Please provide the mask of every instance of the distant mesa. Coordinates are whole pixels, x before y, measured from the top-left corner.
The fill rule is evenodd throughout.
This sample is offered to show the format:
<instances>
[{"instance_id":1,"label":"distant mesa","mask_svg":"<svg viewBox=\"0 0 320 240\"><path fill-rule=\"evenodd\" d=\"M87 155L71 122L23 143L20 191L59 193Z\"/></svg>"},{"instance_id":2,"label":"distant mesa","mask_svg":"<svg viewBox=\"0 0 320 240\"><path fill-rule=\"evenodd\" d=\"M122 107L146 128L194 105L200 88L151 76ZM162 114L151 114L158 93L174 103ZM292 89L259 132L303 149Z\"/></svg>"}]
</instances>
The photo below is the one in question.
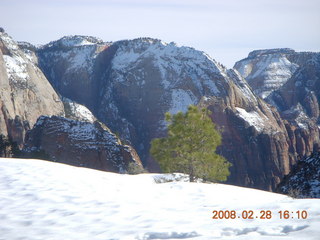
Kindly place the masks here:
<instances>
[{"instance_id":1,"label":"distant mesa","mask_svg":"<svg viewBox=\"0 0 320 240\"><path fill-rule=\"evenodd\" d=\"M292 54L296 52L292 49L288 48L276 48L274 49L267 49L255 50L249 53L248 58L254 58L262 55L273 54Z\"/></svg>"}]
</instances>

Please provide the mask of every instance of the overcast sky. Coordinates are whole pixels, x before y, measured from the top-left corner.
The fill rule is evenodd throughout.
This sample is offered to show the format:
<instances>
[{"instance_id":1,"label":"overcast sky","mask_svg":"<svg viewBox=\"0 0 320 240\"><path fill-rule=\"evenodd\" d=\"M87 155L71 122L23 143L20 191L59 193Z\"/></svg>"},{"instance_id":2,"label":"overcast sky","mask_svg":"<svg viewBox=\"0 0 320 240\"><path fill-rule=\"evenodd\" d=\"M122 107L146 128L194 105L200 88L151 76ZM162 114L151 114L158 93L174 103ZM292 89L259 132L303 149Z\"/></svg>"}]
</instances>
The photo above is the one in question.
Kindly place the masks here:
<instances>
[{"instance_id":1,"label":"overcast sky","mask_svg":"<svg viewBox=\"0 0 320 240\"><path fill-rule=\"evenodd\" d=\"M320 0L168 0L34 0L0 0L0 24L15 40L26 41L36 44L43 44L66 35L90 35L98 37L106 41L113 41L143 37L159 38L167 42L175 42L179 45L190 46L206 52L218 61L229 67L233 66L234 62L247 56L250 51L258 49L289 47L297 50L320 51Z\"/></svg>"}]
</instances>

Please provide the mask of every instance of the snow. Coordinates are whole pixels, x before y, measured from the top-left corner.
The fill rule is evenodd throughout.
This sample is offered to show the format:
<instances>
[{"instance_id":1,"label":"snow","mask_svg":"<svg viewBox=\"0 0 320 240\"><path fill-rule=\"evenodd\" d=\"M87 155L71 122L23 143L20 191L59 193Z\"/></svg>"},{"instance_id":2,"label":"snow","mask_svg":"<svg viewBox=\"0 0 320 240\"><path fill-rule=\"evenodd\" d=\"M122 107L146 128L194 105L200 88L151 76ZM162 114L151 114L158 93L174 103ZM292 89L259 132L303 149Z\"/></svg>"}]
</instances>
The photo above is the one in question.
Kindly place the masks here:
<instances>
[{"instance_id":1,"label":"snow","mask_svg":"<svg viewBox=\"0 0 320 240\"><path fill-rule=\"evenodd\" d=\"M236 69L229 69L228 72L229 76L231 79L238 87L241 91L241 92L248 101L249 99L252 103L256 103L257 101L256 97L253 93L245 79L242 76Z\"/></svg>"},{"instance_id":2,"label":"snow","mask_svg":"<svg viewBox=\"0 0 320 240\"><path fill-rule=\"evenodd\" d=\"M82 119L84 119L90 122L92 122L96 119L95 118L89 109L84 106L79 104L73 103L74 109L74 111L76 115L77 116Z\"/></svg>"},{"instance_id":3,"label":"snow","mask_svg":"<svg viewBox=\"0 0 320 240\"><path fill-rule=\"evenodd\" d=\"M8 55L3 55L4 60L6 65L7 73L8 77L11 82L25 82L29 79L29 75L27 71L27 68L26 63L21 57L16 55L17 56L12 57Z\"/></svg>"},{"instance_id":4,"label":"snow","mask_svg":"<svg viewBox=\"0 0 320 240\"><path fill-rule=\"evenodd\" d=\"M59 39L61 40L51 42L48 44L41 47L43 56L42 56L46 61L52 65L60 65L62 61L64 64L65 74L72 75L76 72L85 74L89 73L89 76L92 76L94 62L101 49L100 47L106 47L109 43L104 43L103 41L93 37L85 36L69 36ZM68 77L65 76L63 83L66 87L69 83Z\"/></svg>"},{"instance_id":5,"label":"snow","mask_svg":"<svg viewBox=\"0 0 320 240\"><path fill-rule=\"evenodd\" d=\"M186 112L190 104L191 105L196 105L197 103L196 98L192 93L190 90L177 89L173 89L172 92L172 97L171 106L169 110L169 111L171 114L175 114L179 112L179 111Z\"/></svg>"},{"instance_id":6,"label":"snow","mask_svg":"<svg viewBox=\"0 0 320 240\"><path fill-rule=\"evenodd\" d=\"M100 39L95 37L89 36L85 36L76 35L72 36L66 36L56 41L51 42L43 47L47 47L56 46L73 47L76 47L90 45L94 45L103 43L104 42Z\"/></svg>"},{"instance_id":7,"label":"snow","mask_svg":"<svg viewBox=\"0 0 320 240\"><path fill-rule=\"evenodd\" d=\"M96 119L90 110L86 107L82 105L72 101L71 100L67 98L63 98L63 101L69 106L72 113L75 117L77 119L81 121L85 121L93 123Z\"/></svg>"},{"instance_id":8,"label":"snow","mask_svg":"<svg viewBox=\"0 0 320 240\"><path fill-rule=\"evenodd\" d=\"M20 50L19 49L18 44L6 33L0 33L0 37L3 42L8 49L14 51Z\"/></svg>"},{"instance_id":9,"label":"snow","mask_svg":"<svg viewBox=\"0 0 320 240\"><path fill-rule=\"evenodd\" d=\"M235 66L244 78L246 78L250 85L252 84L255 85L254 92L263 98L269 97L270 93L284 85L296 70L298 67L298 65L293 63L288 60L286 56L275 52L275 53L271 51L271 53L266 52L254 58L245 59L239 62ZM260 82L258 88L256 83L256 81Z\"/></svg>"},{"instance_id":10,"label":"snow","mask_svg":"<svg viewBox=\"0 0 320 240\"><path fill-rule=\"evenodd\" d=\"M0 39L8 50L9 50L9 54L4 54L3 56L6 67L8 78L11 82L12 83L23 83L27 82L30 78L30 77L27 70L27 66L28 60L23 58L23 52L19 49L18 45L10 36L5 33L0 33Z\"/></svg>"},{"instance_id":11,"label":"snow","mask_svg":"<svg viewBox=\"0 0 320 240\"><path fill-rule=\"evenodd\" d=\"M74 52L74 56L70 55L71 65L68 71L72 72L74 69L78 69L87 65L89 65L88 62L90 62L94 52L95 48L91 48L91 47L89 48L85 48L78 51L72 51Z\"/></svg>"},{"instance_id":12,"label":"snow","mask_svg":"<svg viewBox=\"0 0 320 240\"><path fill-rule=\"evenodd\" d=\"M124 53L126 54L118 54L115 59L114 57L113 64L114 68L118 70L125 68L129 63L129 65L137 61L141 55L140 53L135 53L133 49L129 49L129 50Z\"/></svg>"},{"instance_id":13,"label":"snow","mask_svg":"<svg viewBox=\"0 0 320 240\"><path fill-rule=\"evenodd\" d=\"M62 134L75 144L73 145L80 150L97 149L97 146L109 148L114 148L113 151L117 151L119 141L117 137L107 129L103 131L98 127L94 124L90 122L82 122L74 120L56 116L50 118L46 116L41 116L38 120L35 126L37 126L45 128L45 134L47 135L51 134L56 135Z\"/></svg>"},{"instance_id":14,"label":"snow","mask_svg":"<svg viewBox=\"0 0 320 240\"><path fill-rule=\"evenodd\" d=\"M237 71L243 76L241 77L247 78L250 74L252 71L252 64L250 60L242 60L244 61L240 61L237 66Z\"/></svg>"},{"instance_id":15,"label":"snow","mask_svg":"<svg viewBox=\"0 0 320 240\"><path fill-rule=\"evenodd\" d=\"M267 119L263 119L258 113L259 112L253 111L247 112L246 110L242 108L236 107L237 112L238 116L245 120L250 126L254 126L257 131L260 132L265 128L264 122L268 120Z\"/></svg>"},{"instance_id":16,"label":"snow","mask_svg":"<svg viewBox=\"0 0 320 240\"><path fill-rule=\"evenodd\" d=\"M162 81L162 86L166 89L174 87L179 78L187 78L191 77L194 82L203 82L203 85L207 87L212 94L215 95L219 93L217 88L210 75L217 74L225 75L224 70L218 63L205 53L189 47L179 47L174 43L170 43L168 44L156 39L136 39L127 42L126 44L118 44L119 48L112 61L112 67L116 72L126 73L137 67L140 62L147 59L151 61L156 69L159 71ZM123 82L125 78L119 76L118 81Z\"/></svg>"},{"instance_id":17,"label":"snow","mask_svg":"<svg viewBox=\"0 0 320 240\"><path fill-rule=\"evenodd\" d=\"M57 63L62 60L60 59L64 59L69 63L65 66L67 67L66 73L70 73L71 74L75 72L73 71L83 71L84 67L88 72L92 72L93 62L96 56L96 45L88 45L90 46L85 46L78 48L71 48L66 51L64 50L60 50L58 51L45 53L45 56L55 63ZM68 84L65 81L64 84Z\"/></svg>"},{"instance_id":18,"label":"snow","mask_svg":"<svg viewBox=\"0 0 320 240\"><path fill-rule=\"evenodd\" d=\"M301 104L299 102L297 105L292 107L290 110L290 111L295 112L299 113L298 114L295 119L296 124L301 128L304 129L309 130L308 123L310 120Z\"/></svg>"},{"instance_id":19,"label":"snow","mask_svg":"<svg viewBox=\"0 0 320 240\"><path fill-rule=\"evenodd\" d=\"M319 223L320 199L293 199L283 195L251 189L221 184L214 184L179 182L156 183L155 179L162 176L153 174L129 175L123 175L69 166L61 164L37 160L11 159L0 159L0 214L1 218L0 233L0 239L16 240L20 239L29 240L44 239L49 240L114 239L128 240L179 239L210 240L212 239L255 240L267 239L271 240L292 239L317 240L320 234ZM273 214L271 219L262 219L256 218L249 220L239 218L233 219L212 219L213 210L235 210L238 214L245 210L253 210L258 216L261 210L270 210ZM280 219L278 214L279 210L299 211L308 211L308 219Z\"/></svg>"}]
</instances>

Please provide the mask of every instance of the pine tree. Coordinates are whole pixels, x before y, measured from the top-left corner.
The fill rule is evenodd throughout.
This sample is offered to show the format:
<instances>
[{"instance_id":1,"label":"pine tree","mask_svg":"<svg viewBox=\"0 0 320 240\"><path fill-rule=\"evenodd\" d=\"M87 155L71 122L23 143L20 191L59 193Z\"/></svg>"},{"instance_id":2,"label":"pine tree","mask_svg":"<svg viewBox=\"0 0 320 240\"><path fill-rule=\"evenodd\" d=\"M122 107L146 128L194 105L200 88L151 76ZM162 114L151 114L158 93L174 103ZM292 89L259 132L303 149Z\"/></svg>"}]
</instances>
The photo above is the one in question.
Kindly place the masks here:
<instances>
[{"instance_id":1,"label":"pine tree","mask_svg":"<svg viewBox=\"0 0 320 240\"><path fill-rule=\"evenodd\" d=\"M8 138L2 134L0 134L0 157L10 157L10 142Z\"/></svg>"},{"instance_id":2,"label":"pine tree","mask_svg":"<svg viewBox=\"0 0 320 240\"><path fill-rule=\"evenodd\" d=\"M193 182L197 178L201 178L208 181L225 181L229 175L229 168L231 165L228 161L221 156L215 153L216 149L221 143L221 136L216 129L214 124L209 117L210 111L206 109L200 109L195 106L190 105L187 112L185 113L180 112L174 115L166 112L166 121L169 122L167 137L154 139L151 143L151 147L150 152L152 156L160 165L161 169L165 172L180 172L188 174L190 182Z\"/></svg>"},{"instance_id":3,"label":"pine tree","mask_svg":"<svg viewBox=\"0 0 320 240\"><path fill-rule=\"evenodd\" d=\"M11 138L9 138L5 136L2 134L0 134L0 157L19 157L21 153L21 152L16 142L12 141Z\"/></svg>"}]
</instances>

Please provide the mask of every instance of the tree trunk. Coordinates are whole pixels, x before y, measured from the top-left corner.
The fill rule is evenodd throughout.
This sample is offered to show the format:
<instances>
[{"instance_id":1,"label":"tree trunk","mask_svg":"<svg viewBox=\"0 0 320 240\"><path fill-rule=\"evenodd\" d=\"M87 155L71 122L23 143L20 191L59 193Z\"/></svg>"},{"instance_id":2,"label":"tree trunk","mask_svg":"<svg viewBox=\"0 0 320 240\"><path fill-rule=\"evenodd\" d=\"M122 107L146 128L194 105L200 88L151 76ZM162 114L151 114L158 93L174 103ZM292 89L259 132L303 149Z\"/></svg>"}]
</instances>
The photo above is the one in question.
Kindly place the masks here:
<instances>
[{"instance_id":1,"label":"tree trunk","mask_svg":"<svg viewBox=\"0 0 320 240\"><path fill-rule=\"evenodd\" d=\"M194 170L192 165L190 162L189 171L189 182L194 182L195 178L194 174Z\"/></svg>"}]
</instances>

